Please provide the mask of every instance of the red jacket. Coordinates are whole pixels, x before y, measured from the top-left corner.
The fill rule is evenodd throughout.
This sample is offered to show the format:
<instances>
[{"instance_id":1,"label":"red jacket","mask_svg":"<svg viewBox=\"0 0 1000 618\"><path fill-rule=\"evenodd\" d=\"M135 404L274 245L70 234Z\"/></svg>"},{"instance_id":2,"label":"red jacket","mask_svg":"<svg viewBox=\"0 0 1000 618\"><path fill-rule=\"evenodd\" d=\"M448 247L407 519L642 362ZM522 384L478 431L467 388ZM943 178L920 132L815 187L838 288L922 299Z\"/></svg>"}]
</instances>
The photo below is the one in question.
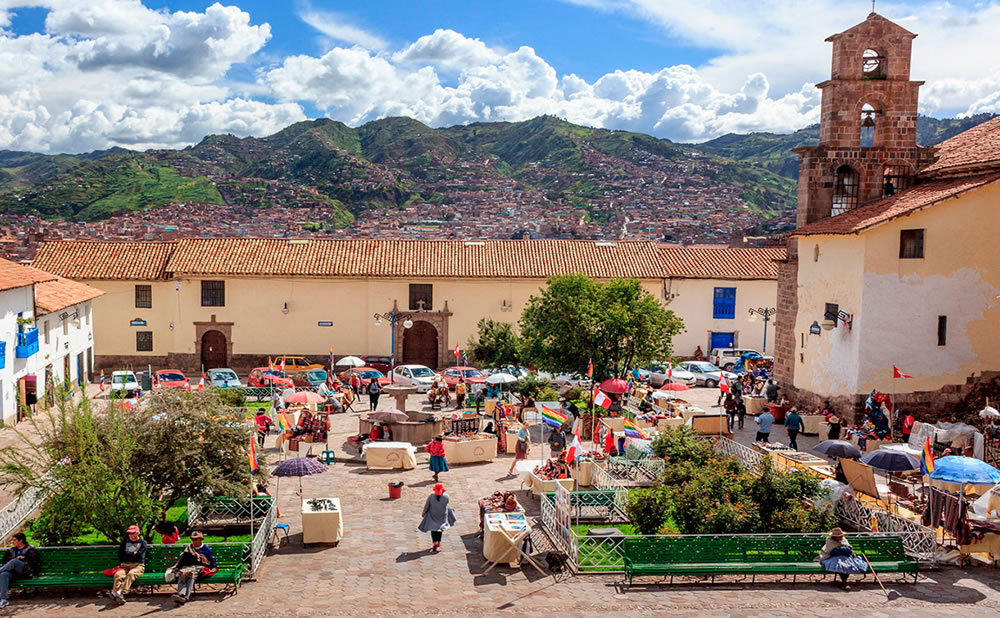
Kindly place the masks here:
<instances>
[{"instance_id":1,"label":"red jacket","mask_svg":"<svg viewBox=\"0 0 1000 618\"><path fill-rule=\"evenodd\" d=\"M425 449L428 454L434 456L445 456L445 449L443 443L436 440L432 440Z\"/></svg>"}]
</instances>

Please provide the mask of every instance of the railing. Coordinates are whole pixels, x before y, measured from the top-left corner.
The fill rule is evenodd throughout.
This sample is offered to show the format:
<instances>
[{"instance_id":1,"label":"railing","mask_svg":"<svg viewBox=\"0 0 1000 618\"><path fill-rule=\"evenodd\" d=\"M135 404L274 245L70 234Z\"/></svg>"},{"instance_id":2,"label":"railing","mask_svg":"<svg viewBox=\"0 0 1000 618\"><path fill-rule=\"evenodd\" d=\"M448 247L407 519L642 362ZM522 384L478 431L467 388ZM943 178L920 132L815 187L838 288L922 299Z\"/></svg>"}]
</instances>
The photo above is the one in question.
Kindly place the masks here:
<instances>
[{"instance_id":1,"label":"railing","mask_svg":"<svg viewBox=\"0 0 1000 618\"><path fill-rule=\"evenodd\" d=\"M755 473L759 473L762 460L765 455L733 440L725 437L712 437L715 449L720 455L735 457L740 461L743 467Z\"/></svg>"},{"instance_id":2,"label":"railing","mask_svg":"<svg viewBox=\"0 0 1000 618\"><path fill-rule=\"evenodd\" d=\"M277 500L272 500L264 518L256 532L253 538L251 546L250 565L250 575L255 575L264 557L267 546L270 540L274 525L277 519Z\"/></svg>"},{"instance_id":3,"label":"railing","mask_svg":"<svg viewBox=\"0 0 1000 618\"><path fill-rule=\"evenodd\" d=\"M31 328L17 334L16 340L15 355L16 358L28 358L37 353L39 349L38 332L38 328Z\"/></svg>"},{"instance_id":4,"label":"railing","mask_svg":"<svg viewBox=\"0 0 1000 618\"><path fill-rule=\"evenodd\" d=\"M189 527L202 527L211 524L211 520L225 520L238 524L250 523L251 519L251 513L250 502L231 498L210 498L204 502L189 500L187 510ZM253 498L253 520L259 519L271 508L274 501L270 496L258 496Z\"/></svg>"},{"instance_id":5,"label":"railing","mask_svg":"<svg viewBox=\"0 0 1000 618\"><path fill-rule=\"evenodd\" d=\"M43 487L31 487L10 503L0 511L0 538L6 539L19 528L28 517L36 510L41 507L49 493L47 488ZM46 475L43 480L52 478Z\"/></svg>"},{"instance_id":6,"label":"railing","mask_svg":"<svg viewBox=\"0 0 1000 618\"><path fill-rule=\"evenodd\" d=\"M611 491L615 491L615 504L618 509L625 513L628 500L628 489L616 479L606 470L600 466L594 465L592 468L592 479L594 487L600 490Z\"/></svg>"}]
</instances>

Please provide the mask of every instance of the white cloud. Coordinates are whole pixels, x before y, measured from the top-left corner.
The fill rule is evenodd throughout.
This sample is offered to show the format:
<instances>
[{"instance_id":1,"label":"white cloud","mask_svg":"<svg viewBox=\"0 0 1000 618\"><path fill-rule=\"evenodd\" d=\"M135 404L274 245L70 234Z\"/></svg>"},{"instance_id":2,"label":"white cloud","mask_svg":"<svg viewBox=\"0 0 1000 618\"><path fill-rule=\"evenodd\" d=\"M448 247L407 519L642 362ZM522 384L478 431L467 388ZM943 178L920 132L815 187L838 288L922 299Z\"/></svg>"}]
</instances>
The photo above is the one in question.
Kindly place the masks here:
<instances>
[{"instance_id":1,"label":"white cloud","mask_svg":"<svg viewBox=\"0 0 1000 618\"><path fill-rule=\"evenodd\" d=\"M494 63L499 59L499 53L489 48L481 40L468 38L450 29L438 29L434 33L420 37L412 44L391 56L394 62L432 65L436 67L451 70L459 70Z\"/></svg>"},{"instance_id":2,"label":"white cloud","mask_svg":"<svg viewBox=\"0 0 1000 618\"><path fill-rule=\"evenodd\" d=\"M297 2L297 14L300 19L332 41L337 41L357 45L369 49L382 50L388 45L384 39L351 23L343 16L334 12L314 9L308 1Z\"/></svg>"}]
</instances>

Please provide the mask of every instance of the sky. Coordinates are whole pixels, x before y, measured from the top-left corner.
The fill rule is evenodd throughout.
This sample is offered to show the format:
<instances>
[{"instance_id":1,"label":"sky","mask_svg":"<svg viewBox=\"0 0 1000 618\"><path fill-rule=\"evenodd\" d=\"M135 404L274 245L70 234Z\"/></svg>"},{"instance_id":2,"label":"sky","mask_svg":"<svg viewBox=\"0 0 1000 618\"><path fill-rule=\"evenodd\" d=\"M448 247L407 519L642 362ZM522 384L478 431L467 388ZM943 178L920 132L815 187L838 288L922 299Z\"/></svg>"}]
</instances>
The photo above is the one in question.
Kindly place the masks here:
<instances>
[{"instance_id":1,"label":"sky","mask_svg":"<svg viewBox=\"0 0 1000 618\"><path fill-rule=\"evenodd\" d=\"M699 0L422 0L234 0L227 2L181 0L0 0L0 149L74 153L117 146L136 149L185 147L212 133L264 136L303 119L327 117L355 126L386 116L409 116L435 127L479 121L518 121L549 113L586 126L637 131L676 141L700 142L731 132L790 132L818 121L819 92L813 85L830 76L830 44L823 39L863 21L871 10L870 0ZM1000 111L1000 60L995 39L1000 29L1000 1L950 1L877 2L877 12L916 33L911 78L922 81L920 112L939 117Z\"/></svg>"}]
</instances>

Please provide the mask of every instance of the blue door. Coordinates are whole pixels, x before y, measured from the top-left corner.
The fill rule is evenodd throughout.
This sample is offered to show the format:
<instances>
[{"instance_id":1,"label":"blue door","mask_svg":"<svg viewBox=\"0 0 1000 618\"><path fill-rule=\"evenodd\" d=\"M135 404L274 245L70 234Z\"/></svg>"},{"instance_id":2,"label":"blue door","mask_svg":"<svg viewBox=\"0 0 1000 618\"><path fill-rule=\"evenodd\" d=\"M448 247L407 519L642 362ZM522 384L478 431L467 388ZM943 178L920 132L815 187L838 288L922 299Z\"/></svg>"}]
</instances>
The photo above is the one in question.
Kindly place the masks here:
<instances>
[{"instance_id":1,"label":"blue door","mask_svg":"<svg viewBox=\"0 0 1000 618\"><path fill-rule=\"evenodd\" d=\"M734 332L711 332L711 349L728 349L734 346Z\"/></svg>"}]
</instances>

